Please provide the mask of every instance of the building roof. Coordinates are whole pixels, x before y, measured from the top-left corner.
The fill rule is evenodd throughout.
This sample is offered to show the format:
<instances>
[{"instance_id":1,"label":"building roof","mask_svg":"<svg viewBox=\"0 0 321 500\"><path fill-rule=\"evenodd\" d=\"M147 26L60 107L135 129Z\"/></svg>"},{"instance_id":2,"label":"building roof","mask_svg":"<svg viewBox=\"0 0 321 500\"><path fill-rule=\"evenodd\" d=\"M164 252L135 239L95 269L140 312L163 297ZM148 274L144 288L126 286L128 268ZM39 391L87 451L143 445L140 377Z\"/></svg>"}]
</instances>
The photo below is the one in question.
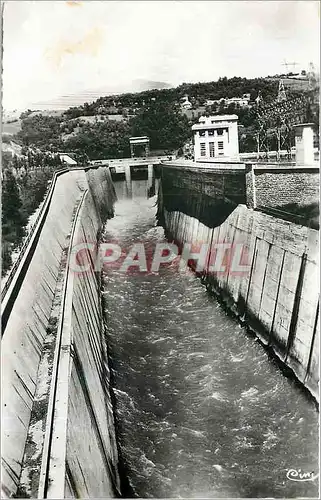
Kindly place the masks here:
<instances>
[{"instance_id":1,"label":"building roof","mask_svg":"<svg viewBox=\"0 0 321 500\"><path fill-rule=\"evenodd\" d=\"M206 117L201 117L199 120L200 124L195 124L192 126L192 130L200 130L206 128L206 129L217 128L225 124L225 125L229 122L234 122L238 120L238 116L236 114L233 114L229 115L217 115Z\"/></svg>"},{"instance_id":2,"label":"building roof","mask_svg":"<svg viewBox=\"0 0 321 500\"><path fill-rule=\"evenodd\" d=\"M149 137L147 136L142 136L140 137L130 137L129 141L130 141L131 144L138 144L149 143Z\"/></svg>"},{"instance_id":3,"label":"building roof","mask_svg":"<svg viewBox=\"0 0 321 500\"><path fill-rule=\"evenodd\" d=\"M67 154L59 154L61 160L66 163L70 165L77 165L77 162L73 159Z\"/></svg>"},{"instance_id":4,"label":"building roof","mask_svg":"<svg viewBox=\"0 0 321 500\"><path fill-rule=\"evenodd\" d=\"M238 120L238 116L236 114L233 114L229 115L214 115L206 117L200 117L199 121L203 120L212 122L213 121L231 121Z\"/></svg>"}]
</instances>

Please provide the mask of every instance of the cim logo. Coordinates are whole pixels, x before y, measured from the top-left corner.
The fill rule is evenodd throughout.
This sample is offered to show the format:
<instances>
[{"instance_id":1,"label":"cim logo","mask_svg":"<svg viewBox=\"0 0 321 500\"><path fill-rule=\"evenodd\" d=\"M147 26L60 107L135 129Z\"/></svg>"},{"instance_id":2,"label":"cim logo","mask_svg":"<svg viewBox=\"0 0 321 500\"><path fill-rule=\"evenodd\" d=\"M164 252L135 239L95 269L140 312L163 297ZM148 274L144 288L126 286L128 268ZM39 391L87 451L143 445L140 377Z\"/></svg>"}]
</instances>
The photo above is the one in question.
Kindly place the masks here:
<instances>
[{"instance_id":1,"label":"cim logo","mask_svg":"<svg viewBox=\"0 0 321 500\"><path fill-rule=\"evenodd\" d=\"M314 474L314 471L310 472L304 472L300 470L302 469L288 469L286 476L289 480L294 481L298 481L302 482L307 481L314 481L320 475L318 474Z\"/></svg>"}]
</instances>

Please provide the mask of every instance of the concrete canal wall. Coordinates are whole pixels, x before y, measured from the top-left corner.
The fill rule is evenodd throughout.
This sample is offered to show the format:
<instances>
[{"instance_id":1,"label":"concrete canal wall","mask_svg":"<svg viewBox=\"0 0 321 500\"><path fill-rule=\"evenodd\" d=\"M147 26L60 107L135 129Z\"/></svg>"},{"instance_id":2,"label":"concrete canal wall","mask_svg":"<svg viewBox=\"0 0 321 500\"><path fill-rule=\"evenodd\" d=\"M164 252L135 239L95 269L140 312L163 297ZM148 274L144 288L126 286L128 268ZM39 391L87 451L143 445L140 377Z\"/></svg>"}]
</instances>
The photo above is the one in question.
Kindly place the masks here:
<instances>
[{"instance_id":1,"label":"concrete canal wall","mask_svg":"<svg viewBox=\"0 0 321 500\"><path fill-rule=\"evenodd\" d=\"M163 175L163 195L168 197L172 195L177 200L183 190L188 191L189 196L193 196L197 193L201 193L205 197L226 203L239 204L243 203L252 208L261 207L280 207L292 204L304 206L314 203L318 204L319 198L319 165L315 161L313 165L303 166L298 166L294 164L263 164L236 162L203 161L195 163L188 160L174 160L170 162L163 161L162 170L167 173Z\"/></svg>"},{"instance_id":2,"label":"concrete canal wall","mask_svg":"<svg viewBox=\"0 0 321 500\"><path fill-rule=\"evenodd\" d=\"M175 170L164 167L159 192L158 219L165 229L169 238L181 245L185 242L199 243L207 243L209 247L208 259L203 278L208 288L217 294L227 307L241 319L281 361L284 367L291 369L299 381L303 383L318 401L319 355L319 300L318 231L277 218L247 207L245 204L230 204L223 221L219 218L220 201L211 188L212 182L201 190L200 184L194 183L194 173L190 177L188 172L175 172L175 186L170 186ZM234 245L242 244L246 251L246 271L234 272L228 264L223 272L210 272L210 267L217 250L216 244L224 242ZM194 197L187 208L183 201L185 190L194 191ZM225 179L238 175L233 172L225 173ZM221 188L220 197L225 193ZM177 177L185 177L180 182ZM207 203L209 192L211 201ZM177 187L184 184L184 189Z\"/></svg>"},{"instance_id":3,"label":"concrete canal wall","mask_svg":"<svg viewBox=\"0 0 321 500\"><path fill-rule=\"evenodd\" d=\"M38 223L39 227L34 234L37 244L31 240L3 302L3 308L6 312L6 322L2 342L2 496L63 498L68 497L110 497L119 494L118 460L113 417L109 391L109 370L100 297L100 275L90 267L86 273L78 274L70 271L69 265L74 244L88 242L95 246L104 220L111 214L115 194L108 169L102 167L97 169L66 171L56 176L46 201L47 207ZM79 253L81 259L86 259L88 255ZM14 295L14 304L9 302Z\"/></svg>"},{"instance_id":4,"label":"concrete canal wall","mask_svg":"<svg viewBox=\"0 0 321 500\"><path fill-rule=\"evenodd\" d=\"M313 166L288 166L272 165L246 164L246 179L247 205L253 207L261 206L268 207L281 207L289 204L308 205L312 203L318 204L319 198L319 168L317 164Z\"/></svg>"}]
</instances>

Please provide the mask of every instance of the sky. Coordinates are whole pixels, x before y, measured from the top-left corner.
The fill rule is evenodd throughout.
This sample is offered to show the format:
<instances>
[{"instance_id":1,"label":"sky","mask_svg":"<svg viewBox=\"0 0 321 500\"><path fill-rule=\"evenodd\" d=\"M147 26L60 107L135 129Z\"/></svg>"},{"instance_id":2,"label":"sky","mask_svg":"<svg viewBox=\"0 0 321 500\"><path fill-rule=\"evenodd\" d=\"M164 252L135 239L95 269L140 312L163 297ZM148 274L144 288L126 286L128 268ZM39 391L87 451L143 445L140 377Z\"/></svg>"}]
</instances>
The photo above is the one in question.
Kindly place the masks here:
<instances>
[{"instance_id":1,"label":"sky","mask_svg":"<svg viewBox=\"0 0 321 500\"><path fill-rule=\"evenodd\" d=\"M319 2L306 0L302 1L135 1L4 1L3 60L3 109L24 109L44 100L54 99L63 95L128 87L136 79L162 81L175 86L183 82L212 81L224 76L263 76L287 71L283 61L299 63L295 70L307 69L309 61L319 64L319 33L320 15Z\"/></svg>"}]
</instances>

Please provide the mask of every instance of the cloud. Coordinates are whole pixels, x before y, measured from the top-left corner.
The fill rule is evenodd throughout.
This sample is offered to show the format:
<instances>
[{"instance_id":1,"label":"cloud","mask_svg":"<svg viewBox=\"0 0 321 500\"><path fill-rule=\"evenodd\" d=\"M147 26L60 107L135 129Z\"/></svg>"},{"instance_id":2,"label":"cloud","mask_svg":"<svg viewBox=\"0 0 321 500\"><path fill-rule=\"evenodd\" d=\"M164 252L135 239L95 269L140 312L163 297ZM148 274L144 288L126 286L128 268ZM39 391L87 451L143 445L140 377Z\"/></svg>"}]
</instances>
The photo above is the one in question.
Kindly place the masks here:
<instances>
[{"instance_id":1,"label":"cloud","mask_svg":"<svg viewBox=\"0 0 321 500\"><path fill-rule=\"evenodd\" d=\"M97 56L102 46L103 38L103 34L102 30L98 27L92 29L80 39L75 41L61 40L52 47L45 49L45 57L51 62L52 62L55 68L59 68L61 65L62 59L67 55L88 54L92 56Z\"/></svg>"},{"instance_id":2,"label":"cloud","mask_svg":"<svg viewBox=\"0 0 321 500\"><path fill-rule=\"evenodd\" d=\"M76 1L66 1L67 6L72 7L77 7L82 6L82 2Z\"/></svg>"},{"instance_id":3,"label":"cloud","mask_svg":"<svg viewBox=\"0 0 321 500\"><path fill-rule=\"evenodd\" d=\"M188 81L216 80L221 76L262 76L283 71L283 59L299 62L304 69L310 61L317 62L319 58L318 37L319 29L318 2L310 1L188 1L123 1L101 1L69 2L10 1L5 7L3 78L4 106L15 108L30 102L49 99L65 94L109 86L113 87L137 79L160 80L175 84Z\"/></svg>"}]
</instances>

